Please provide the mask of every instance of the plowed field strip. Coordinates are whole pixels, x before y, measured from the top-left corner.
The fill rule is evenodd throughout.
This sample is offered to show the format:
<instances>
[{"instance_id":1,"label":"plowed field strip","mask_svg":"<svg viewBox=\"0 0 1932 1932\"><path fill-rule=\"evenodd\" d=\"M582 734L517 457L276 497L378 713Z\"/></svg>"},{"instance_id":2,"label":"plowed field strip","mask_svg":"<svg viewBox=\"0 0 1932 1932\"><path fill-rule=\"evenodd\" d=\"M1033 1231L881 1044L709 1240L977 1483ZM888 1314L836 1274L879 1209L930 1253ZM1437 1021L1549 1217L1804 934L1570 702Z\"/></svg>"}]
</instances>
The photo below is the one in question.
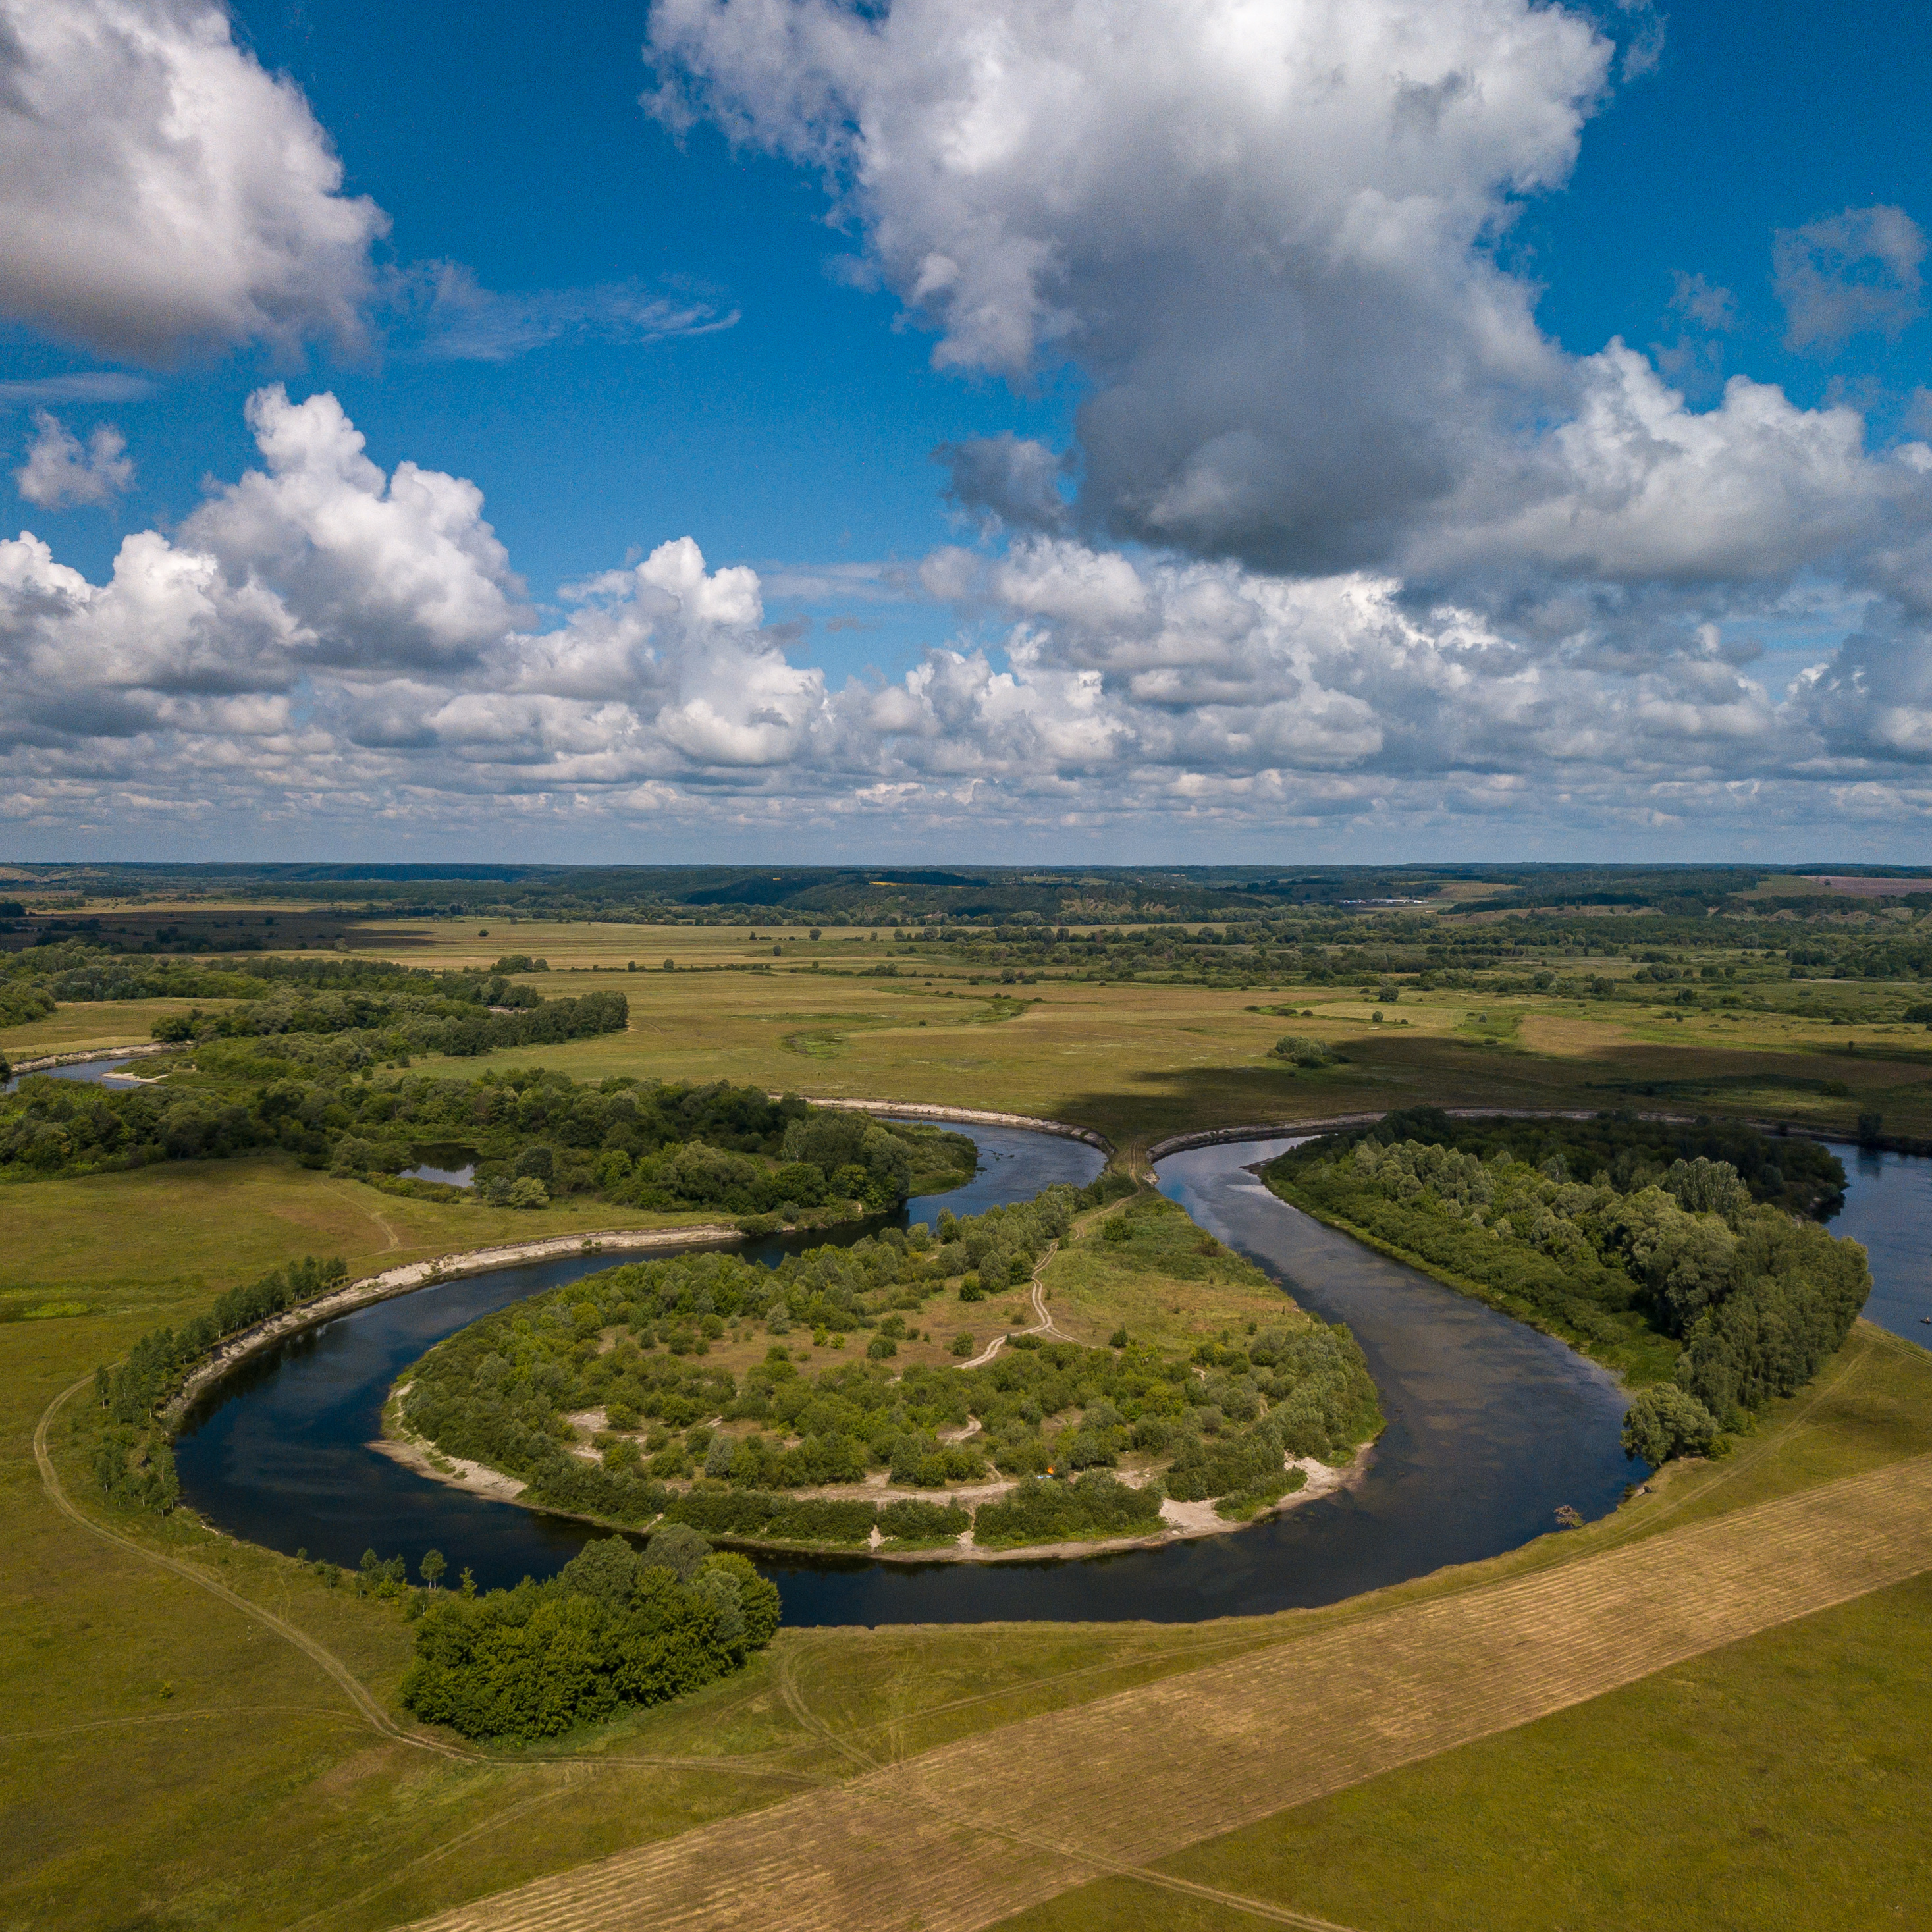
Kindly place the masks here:
<instances>
[{"instance_id":1,"label":"plowed field strip","mask_svg":"<svg viewBox=\"0 0 1932 1932\"><path fill-rule=\"evenodd\" d=\"M524 1886L422 1923L424 1932L970 1932L1105 1872L1135 1874L1148 1862L1385 1771L1593 1697L1684 1659L1932 1568L1932 1457L1834 1483L1532 1575L1400 1609L945 1746L820 1791ZM1307 1924L1278 1907L1239 1901L1264 1919Z\"/></svg>"}]
</instances>

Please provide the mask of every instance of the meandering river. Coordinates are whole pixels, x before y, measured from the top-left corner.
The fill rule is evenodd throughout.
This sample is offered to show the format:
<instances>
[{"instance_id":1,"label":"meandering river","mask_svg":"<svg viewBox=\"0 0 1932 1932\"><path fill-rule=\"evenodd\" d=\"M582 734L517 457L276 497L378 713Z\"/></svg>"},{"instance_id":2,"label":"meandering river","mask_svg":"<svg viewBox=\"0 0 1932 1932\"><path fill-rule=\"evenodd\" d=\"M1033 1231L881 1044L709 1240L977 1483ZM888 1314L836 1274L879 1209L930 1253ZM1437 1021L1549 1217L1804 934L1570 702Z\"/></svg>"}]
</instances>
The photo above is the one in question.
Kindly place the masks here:
<instances>
[{"instance_id":1,"label":"meandering river","mask_svg":"<svg viewBox=\"0 0 1932 1932\"><path fill-rule=\"evenodd\" d=\"M1249 1170L1292 1143L1276 1140L1190 1150L1160 1163L1159 1184L1213 1233L1262 1265L1312 1313L1348 1324L1366 1354L1389 1424L1354 1486L1238 1533L1072 1562L893 1564L859 1557L764 1560L794 1625L1088 1618L1183 1621L1316 1605L1514 1547L1551 1528L1562 1504L1592 1518L1609 1511L1641 1467L1628 1463L1617 1446L1624 1398L1612 1377L1564 1346L1316 1223L1274 1198ZM416 1560L432 1546L487 1587L552 1573L598 1531L568 1520L478 1497L418 1475L371 1448L388 1388L401 1370L436 1342L484 1313L614 1264L608 1256L571 1258L444 1283L361 1310L297 1336L242 1366L189 1416L176 1449L186 1501L220 1528L278 1549L356 1565L365 1548ZM1869 1312L1915 1340L1932 1334L1918 1319L1932 1309L1925 1252L1932 1162L1841 1150L1852 1179L1840 1231L1867 1241L1881 1286ZM914 1203L910 1218L926 1221L1028 1198L1055 1180L1082 1184L1100 1170L1101 1155L1082 1144L1034 1132L975 1126L982 1171L962 1189ZM794 1238L746 1250L769 1265L803 1243Z\"/></svg>"}]
</instances>

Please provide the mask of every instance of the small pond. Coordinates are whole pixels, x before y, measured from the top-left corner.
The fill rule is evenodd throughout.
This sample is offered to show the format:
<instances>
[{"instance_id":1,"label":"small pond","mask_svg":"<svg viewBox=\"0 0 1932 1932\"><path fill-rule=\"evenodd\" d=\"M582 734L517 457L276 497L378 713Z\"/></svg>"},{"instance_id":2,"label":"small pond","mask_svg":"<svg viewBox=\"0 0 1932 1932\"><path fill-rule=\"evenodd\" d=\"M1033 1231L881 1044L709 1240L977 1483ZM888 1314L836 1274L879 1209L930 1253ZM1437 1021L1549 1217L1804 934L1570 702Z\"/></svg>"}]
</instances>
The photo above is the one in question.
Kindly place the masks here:
<instances>
[{"instance_id":1,"label":"small pond","mask_svg":"<svg viewBox=\"0 0 1932 1932\"><path fill-rule=\"evenodd\" d=\"M125 1054L92 1059L34 1070L36 1074L59 1079L106 1085L130 1085L136 1084L140 1076L124 1070L146 1056ZM20 1075L9 1079L0 1091L12 1092L18 1086Z\"/></svg>"},{"instance_id":2,"label":"small pond","mask_svg":"<svg viewBox=\"0 0 1932 1932\"><path fill-rule=\"evenodd\" d=\"M473 1187L477 1163L473 1149L459 1144L418 1144L415 1150L420 1157L419 1165L400 1171L400 1177L464 1188Z\"/></svg>"}]
</instances>

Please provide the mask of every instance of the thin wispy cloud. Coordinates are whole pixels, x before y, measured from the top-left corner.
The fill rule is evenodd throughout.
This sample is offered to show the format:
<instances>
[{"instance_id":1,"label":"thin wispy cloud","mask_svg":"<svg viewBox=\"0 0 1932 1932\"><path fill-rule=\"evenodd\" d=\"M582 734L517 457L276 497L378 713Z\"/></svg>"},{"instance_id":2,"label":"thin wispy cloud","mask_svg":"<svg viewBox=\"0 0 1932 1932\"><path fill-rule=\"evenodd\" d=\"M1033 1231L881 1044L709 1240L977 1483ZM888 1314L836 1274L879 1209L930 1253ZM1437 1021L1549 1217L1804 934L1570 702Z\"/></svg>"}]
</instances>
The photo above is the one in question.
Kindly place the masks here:
<instances>
[{"instance_id":1,"label":"thin wispy cloud","mask_svg":"<svg viewBox=\"0 0 1932 1932\"><path fill-rule=\"evenodd\" d=\"M898 562L866 560L828 563L762 562L756 566L765 594L772 598L791 598L808 602L895 602L918 599L921 593L914 568Z\"/></svg>"},{"instance_id":2,"label":"thin wispy cloud","mask_svg":"<svg viewBox=\"0 0 1932 1932\"><path fill-rule=\"evenodd\" d=\"M508 292L495 292L481 286L469 270L456 265L438 264L422 272L413 303L422 332L422 352L439 359L500 362L560 341L595 341L638 346L729 330L741 319L739 309L722 310L712 302L635 283Z\"/></svg>"},{"instance_id":3,"label":"thin wispy cloud","mask_svg":"<svg viewBox=\"0 0 1932 1932\"><path fill-rule=\"evenodd\" d=\"M1737 304L1735 293L1728 288L1712 284L1701 274L1690 274L1679 270L1675 273L1671 308L1702 328L1727 332L1737 326Z\"/></svg>"},{"instance_id":4,"label":"thin wispy cloud","mask_svg":"<svg viewBox=\"0 0 1932 1932\"><path fill-rule=\"evenodd\" d=\"M142 377L116 372L84 372L44 378L0 381L0 407L25 407L78 404L105 404L141 400L152 393L155 385Z\"/></svg>"},{"instance_id":5,"label":"thin wispy cloud","mask_svg":"<svg viewBox=\"0 0 1932 1932\"><path fill-rule=\"evenodd\" d=\"M1921 266L1927 252L1926 237L1915 221L1898 207L1854 208L1790 230L1778 230L1774 250L1774 286L1787 314L1786 346L1830 354L1858 334L1870 332L1893 339L1922 313Z\"/></svg>"}]
</instances>

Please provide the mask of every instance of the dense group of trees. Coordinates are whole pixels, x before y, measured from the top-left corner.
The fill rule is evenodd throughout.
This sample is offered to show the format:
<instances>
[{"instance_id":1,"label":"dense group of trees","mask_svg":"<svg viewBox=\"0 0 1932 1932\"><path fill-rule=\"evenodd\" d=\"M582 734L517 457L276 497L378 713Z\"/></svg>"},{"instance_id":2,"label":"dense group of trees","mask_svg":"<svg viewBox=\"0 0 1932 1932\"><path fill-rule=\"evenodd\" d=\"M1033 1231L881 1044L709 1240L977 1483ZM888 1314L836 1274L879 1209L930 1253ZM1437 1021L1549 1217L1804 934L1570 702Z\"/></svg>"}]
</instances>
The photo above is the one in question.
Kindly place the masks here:
<instances>
[{"instance_id":1,"label":"dense group of trees","mask_svg":"<svg viewBox=\"0 0 1932 1932\"><path fill-rule=\"evenodd\" d=\"M0 956L0 983L34 986L58 1001L109 1002L165 998L266 1000L278 992L348 993L369 1000L413 998L448 1001L472 1006L538 1005L544 997L534 989L516 986L508 976L548 970L544 962L507 955L489 968L428 968L328 952L291 956L274 954L201 966L187 958L126 953L89 939L60 938Z\"/></svg>"},{"instance_id":2,"label":"dense group of trees","mask_svg":"<svg viewBox=\"0 0 1932 1932\"><path fill-rule=\"evenodd\" d=\"M1670 1392L1642 1395L1630 1413L1626 1445L1648 1460L1708 1447L1720 1430L1738 1427L1774 1396L1792 1394L1841 1346L1870 1289L1864 1251L1781 1205L1792 1198L1832 1201L1843 1186L1842 1169L1823 1148L1732 1127L1682 1129L1609 1118L1592 1122L1452 1121L1434 1109L1415 1109L1360 1132L1326 1137L1291 1151L1269 1168L1269 1184L1286 1198L1371 1237L1640 1372L1673 1370ZM1714 1141L1727 1159L1702 1151Z\"/></svg>"},{"instance_id":3,"label":"dense group of trees","mask_svg":"<svg viewBox=\"0 0 1932 1932\"><path fill-rule=\"evenodd\" d=\"M473 1737L527 1739L550 1737L633 1708L686 1694L736 1670L772 1639L782 1612L778 1591L742 1556L712 1551L700 1536L682 1526L668 1526L652 1535L642 1553L618 1536L589 1544L554 1578L472 1596L441 1594L416 1622L416 1656L400 1687L401 1702L418 1717Z\"/></svg>"},{"instance_id":4,"label":"dense group of trees","mask_svg":"<svg viewBox=\"0 0 1932 1932\"><path fill-rule=\"evenodd\" d=\"M1104 1348L1025 1335L979 1369L895 1364L909 1314L937 1294L973 1298L980 1280L1023 1283L1047 1244L1064 1235L1080 1196L1055 1186L1029 1203L973 1217L818 1249L767 1270L731 1255L701 1255L616 1268L483 1318L434 1348L406 1376L404 1424L443 1451L524 1478L531 1500L624 1522L646 1522L661 1512L716 1534L757 1541L862 1542L877 1523L887 1538L931 1542L958 1535L965 1519L886 1520L870 1502L788 1498L786 1490L859 1481L879 1469L899 1487L934 1489L999 1475L1021 1479L1112 1469L1130 1454L1171 1461L1167 1490L1147 1488L1135 1509L1157 1511L1162 1494L1227 1499L1227 1514L1250 1513L1295 1486L1284 1458L1344 1456L1381 1426L1373 1388L1353 1338L1286 1310L1278 1328L1172 1354L1120 1334ZM711 1344L761 1325L779 1337L808 1327L818 1338L868 1336L862 1355L808 1376L781 1342L742 1375L710 1364ZM1130 1229L1186 1218L1175 1204L1148 1195L1116 1219ZM605 1425L588 1446L572 1418L602 1411Z\"/></svg>"},{"instance_id":5,"label":"dense group of trees","mask_svg":"<svg viewBox=\"0 0 1932 1932\"><path fill-rule=\"evenodd\" d=\"M865 1116L718 1082L700 1086L615 1077L590 1083L538 1070L486 1071L476 1081L416 1076L366 1079L311 1066L270 1078L115 1089L32 1076L0 1102L0 1172L38 1177L121 1169L158 1161L217 1158L279 1148L310 1164L364 1175L396 1175L424 1161L425 1150L453 1149L477 1165L478 1198L538 1207L555 1196L584 1192L644 1209L719 1208L734 1215L789 1218L826 1206L874 1214L897 1208L915 1184L973 1172L977 1150L969 1137L928 1127L883 1125ZM197 1076L224 1072L204 1048L197 1056ZM583 1002L553 1002L530 1010L532 1019Z\"/></svg>"}]
</instances>

